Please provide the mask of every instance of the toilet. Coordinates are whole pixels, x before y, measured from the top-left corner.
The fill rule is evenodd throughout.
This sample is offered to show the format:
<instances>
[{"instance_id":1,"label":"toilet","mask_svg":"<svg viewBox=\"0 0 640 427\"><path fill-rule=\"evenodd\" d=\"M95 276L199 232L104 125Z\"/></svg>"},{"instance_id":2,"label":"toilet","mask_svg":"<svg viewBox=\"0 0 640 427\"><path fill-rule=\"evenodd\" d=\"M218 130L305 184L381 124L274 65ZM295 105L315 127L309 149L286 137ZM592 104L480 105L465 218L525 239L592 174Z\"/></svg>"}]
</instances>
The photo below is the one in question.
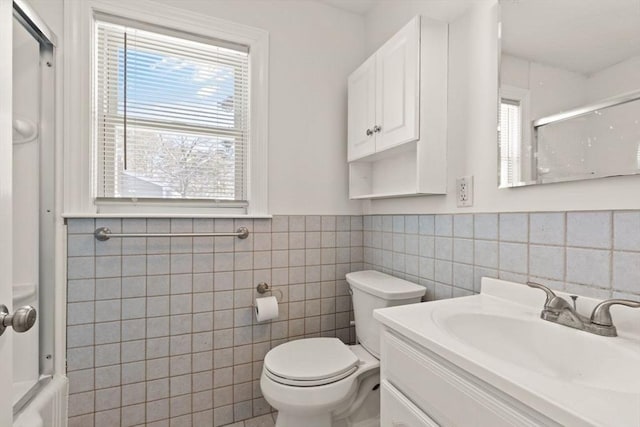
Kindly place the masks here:
<instances>
[{"instance_id":1,"label":"toilet","mask_svg":"<svg viewBox=\"0 0 640 427\"><path fill-rule=\"evenodd\" d=\"M336 338L306 338L281 344L268 352L265 357L260 383L264 397L278 412L276 427L370 427L379 426L379 375L380 335L378 322L373 318L373 309L420 302L426 290L422 286L376 271L361 271L347 274L346 278L352 295L358 345L346 345Z\"/></svg>"}]
</instances>

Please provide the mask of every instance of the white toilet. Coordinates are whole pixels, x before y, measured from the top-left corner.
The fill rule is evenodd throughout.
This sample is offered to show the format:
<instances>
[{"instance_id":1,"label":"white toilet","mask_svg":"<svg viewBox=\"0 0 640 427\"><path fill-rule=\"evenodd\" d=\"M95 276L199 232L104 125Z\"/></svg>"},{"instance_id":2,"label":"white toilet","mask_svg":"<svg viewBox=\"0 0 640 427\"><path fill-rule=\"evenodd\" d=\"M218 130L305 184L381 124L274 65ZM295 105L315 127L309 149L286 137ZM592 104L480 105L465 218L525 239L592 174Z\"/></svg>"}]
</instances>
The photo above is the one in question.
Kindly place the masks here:
<instances>
[{"instance_id":1,"label":"white toilet","mask_svg":"<svg viewBox=\"0 0 640 427\"><path fill-rule=\"evenodd\" d=\"M422 286L375 271L362 271L347 274L346 278L352 292L356 333L360 344L348 346L336 338L310 338L293 341L277 346L266 354L260 382L263 396L278 412L276 427L370 427L379 426L379 357L380 346L379 326L373 317L373 309L415 303L419 302L426 289Z\"/></svg>"}]
</instances>

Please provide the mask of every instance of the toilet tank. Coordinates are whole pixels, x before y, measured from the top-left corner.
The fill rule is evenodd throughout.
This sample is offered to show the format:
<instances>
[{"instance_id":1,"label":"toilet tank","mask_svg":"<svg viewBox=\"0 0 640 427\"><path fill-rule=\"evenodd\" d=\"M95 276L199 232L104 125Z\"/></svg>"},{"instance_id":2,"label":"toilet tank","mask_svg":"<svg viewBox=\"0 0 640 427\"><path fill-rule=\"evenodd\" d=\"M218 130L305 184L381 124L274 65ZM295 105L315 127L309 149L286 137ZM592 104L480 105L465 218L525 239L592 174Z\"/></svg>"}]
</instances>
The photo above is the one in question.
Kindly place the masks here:
<instances>
[{"instance_id":1,"label":"toilet tank","mask_svg":"<svg viewBox=\"0 0 640 427\"><path fill-rule=\"evenodd\" d=\"M380 337L379 324L373 317L373 310L380 308L390 307L420 302L426 290L423 286L376 271L368 270L359 272L347 273L346 278L352 293L356 333L358 339L361 345L377 358L379 358L380 348Z\"/></svg>"}]
</instances>

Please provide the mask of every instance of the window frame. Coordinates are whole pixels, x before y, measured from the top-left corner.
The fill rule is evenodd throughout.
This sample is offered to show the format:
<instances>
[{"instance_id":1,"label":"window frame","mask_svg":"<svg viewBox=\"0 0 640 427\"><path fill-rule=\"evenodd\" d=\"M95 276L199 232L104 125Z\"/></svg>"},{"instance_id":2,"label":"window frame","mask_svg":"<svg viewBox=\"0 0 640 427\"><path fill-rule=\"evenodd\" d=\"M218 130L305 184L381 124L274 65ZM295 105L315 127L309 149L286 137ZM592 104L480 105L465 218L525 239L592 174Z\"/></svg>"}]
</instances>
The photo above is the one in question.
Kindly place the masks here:
<instances>
[{"instance_id":1,"label":"window frame","mask_svg":"<svg viewBox=\"0 0 640 427\"><path fill-rule=\"evenodd\" d=\"M249 48L216 39L207 39L180 32L107 15L95 14L93 35L98 37L94 44L93 73L96 78L92 87L94 112L93 121L93 142L96 152L94 161L96 201L100 203L109 200L123 203L136 197L115 194L118 183L122 185L122 191L135 190L132 186L123 185L122 176L127 174L127 169L120 169L122 162L112 163L115 170L104 167L105 161L110 164L118 159L118 134L131 127L150 132L163 132L220 139L231 131L234 135L236 149L240 145L239 153L234 163L240 173L233 172L234 180L225 181L239 198L197 197L203 194L196 194L192 197L139 196L139 199L146 201L153 199L184 202L224 200L239 207L246 206L247 151L249 147L249 121L234 122L233 126L214 125L210 126L198 123L188 123L160 115L151 117L142 117L132 114L127 117L127 110L119 107L121 100L127 103L127 93L120 99L120 81L108 80L105 76L108 72L104 67L118 66L118 73L127 73L124 81L142 79L143 84L149 84L145 77L136 77L134 68L133 74L128 74L119 52L126 47L126 36L122 40L123 45L111 45L105 40L105 45L100 44L99 27L107 37L125 32L134 38L130 53L133 57L140 52L135 40L136 31L140 30L149 45L143 44L141 48L154 55L162 55L161 49L154 50L153 39L158 43L167 36L180 41L175 44L198 43L188 48L206 51L205 46L220 47L232 51L238 62L233 64L233 72L243 75L239 89L234 90L234 105L240 105L243 109L235 111L235 117L250 118L249 87ZM105 107L102 98L105 92L118 94L118 98ZM126 138L122 148L125 152L124 159L128 158L127 153L134 155L135 149L128 151ZM135 136L128 141L133 148L139 146L140 140ZM153 114L153 106L140 106L146 113ZM218 66L215 59L210 58L208 64L213 67ZM135 177L135 168L129 177ZM209 168L207 173L216 172ZM162 185L163 192L168 188Z\"/></svg>"},{"instance_id":2,"label":"window frame","mask_svg":"<svg viewBox=\"0 0 640 427\"><path fill-rule=\"evenodd\" d=\"M217 216L261 216L268 215L267 153L268 133L268 87L269 35L267 31L191 12L145 0L127 3L115 0L89 0L79 1L67 0L65 4L65 26L64 123L64 216L136 215L159 216L194 215ZM95 153L93 134L94 112L92 106L93 87L94 27L96 15L108 15L128 21L135 21L208 39L217 39L249 47L250 133L248 143L246 180L247 190L247 205L232 201L216 201L161 199L133 200L97 199L94 190L96 186L94 165Z\"/></svg>"}]
</instances>

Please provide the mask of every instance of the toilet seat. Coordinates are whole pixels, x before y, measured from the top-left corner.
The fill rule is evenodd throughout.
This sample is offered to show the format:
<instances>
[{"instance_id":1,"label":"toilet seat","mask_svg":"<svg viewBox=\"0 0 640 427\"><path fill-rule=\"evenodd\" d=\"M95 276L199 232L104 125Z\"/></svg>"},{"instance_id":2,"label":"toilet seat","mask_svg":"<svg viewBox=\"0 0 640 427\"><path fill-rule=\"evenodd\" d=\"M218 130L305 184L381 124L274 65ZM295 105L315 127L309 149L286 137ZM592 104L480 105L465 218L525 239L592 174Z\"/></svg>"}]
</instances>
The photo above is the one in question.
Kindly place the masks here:
<instances>
[{"instance_id":1,"label":"toilet seat","mask_svg":"<svg viewBox=\"0 0 640 427\"><path fill-rule=\"evenodd\" d=\"M302 387L309 387L329 384L348 377L358 369L359 359L343 342L336 338L309 338L282 344L268 352L264 360L265 374L274 381L286 385Z\"/></svg>"}]
</instances>

